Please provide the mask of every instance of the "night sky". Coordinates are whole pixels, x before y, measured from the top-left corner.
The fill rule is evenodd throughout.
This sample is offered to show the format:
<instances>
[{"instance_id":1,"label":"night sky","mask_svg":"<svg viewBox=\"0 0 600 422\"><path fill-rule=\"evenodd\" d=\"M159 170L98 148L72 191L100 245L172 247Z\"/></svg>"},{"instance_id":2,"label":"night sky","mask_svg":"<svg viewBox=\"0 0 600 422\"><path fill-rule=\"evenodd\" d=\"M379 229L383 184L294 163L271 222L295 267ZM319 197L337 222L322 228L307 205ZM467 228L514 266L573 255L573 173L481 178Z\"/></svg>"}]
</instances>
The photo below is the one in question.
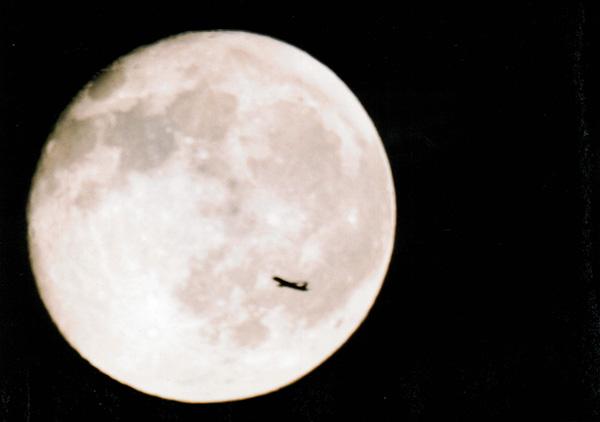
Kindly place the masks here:
<instances>
[{"instance_id":1,"label":"night sky","mask_svg":"<svg viewBox=\"0 0 600 422\"><path fill-rule=\"evenodd\" d=\"M596 127L590 116L595 101L591 65L591 30L595 9L572 2L557 8L544 3L523 2L517 7L481 5L477 8L390 8L368 2L324 10L323 3L280 3L275 7L248 1L163 2L156 5L120 2L28 4L11 0L0 3L0 334L0 421L62 421L199 420L218 421L445 420L515 420L600 421L600 322L598 273L597 186L600 181L598 149L591 140ZM271 36L303 49L336 72L360 100L377 127L389 157L396 185L398 222L395 249L383 290L364 324L332 358L297 383L264 397L226 404L189 405L153 398L120 384L96 370L67 345L50 320L36 292L27 252L25 209L30 182L43 144L60 114L83 85L115 59L137 47L187 30L242 29Z\"/></svg>"}]
</instances>

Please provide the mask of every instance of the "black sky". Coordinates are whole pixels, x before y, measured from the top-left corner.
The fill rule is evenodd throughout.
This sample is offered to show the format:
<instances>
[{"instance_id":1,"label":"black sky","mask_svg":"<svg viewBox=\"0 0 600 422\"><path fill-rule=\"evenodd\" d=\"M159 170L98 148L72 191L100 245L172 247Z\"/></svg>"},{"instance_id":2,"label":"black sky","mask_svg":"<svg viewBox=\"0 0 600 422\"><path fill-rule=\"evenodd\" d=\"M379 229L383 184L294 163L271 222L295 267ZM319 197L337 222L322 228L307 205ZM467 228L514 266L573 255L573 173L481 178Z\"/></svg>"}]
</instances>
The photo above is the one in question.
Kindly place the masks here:
<instances>
[{"instance_id":1,"label":"black sky","mask_svg":"<svg viewBox=\"0 0 600 422\"><path fill-rule=\"evenodd\" d=\"M331 421L339 417L354 420L514 420L522 418L569 421L600 420L600 337L598 269L597 193L592 189L599 181L597 147L590 141L596 127L589 113L594 104L590 54L594 9L574 2L556 8L545 3L521 2L520 6L489 6L487 2L475 8L385 8L370 2L328 10L321 4L279 2L277 8L254 2L162 2L156 5L112 2L37 5L5 0L0 6L0 300L0 420L64 421L91 420ZM333 358L296 384L271 395L232 404L186 405L149 397L117 383L95 370L70 349L55 329L38 299L27 257L25 206L30 182L41 147L58 116L81 87L106 65L134 48L180 32L206 29L237 29L266 34L300 47L335 71L355 93L377 125L390 159L397 189L398 221L396 246L390 270L379 299L363 326Z\"/></svg>"}]
</instances>

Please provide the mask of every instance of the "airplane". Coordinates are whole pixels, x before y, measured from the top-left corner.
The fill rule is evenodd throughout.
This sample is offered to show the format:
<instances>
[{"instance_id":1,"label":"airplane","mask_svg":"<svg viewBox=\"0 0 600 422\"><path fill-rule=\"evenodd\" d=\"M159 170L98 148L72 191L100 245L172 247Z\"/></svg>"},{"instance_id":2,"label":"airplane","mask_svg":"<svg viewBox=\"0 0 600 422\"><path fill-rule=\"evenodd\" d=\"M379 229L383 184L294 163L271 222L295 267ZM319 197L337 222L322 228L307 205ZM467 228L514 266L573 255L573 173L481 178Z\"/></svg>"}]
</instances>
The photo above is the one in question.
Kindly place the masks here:
<instances>
[{"instance_id":1,"label":"airplane","mask_svg":"<svg viewBox=\"0 0 600 422\"><path fill-rule=\"evenodd\" d=\"M279 283L278 287L287 287L298 290L304 291L308 291L308 282L289 282L280 278L280 277L275 276L274 275L273 280L278 282Z\"/></svg>"}]
</instances>

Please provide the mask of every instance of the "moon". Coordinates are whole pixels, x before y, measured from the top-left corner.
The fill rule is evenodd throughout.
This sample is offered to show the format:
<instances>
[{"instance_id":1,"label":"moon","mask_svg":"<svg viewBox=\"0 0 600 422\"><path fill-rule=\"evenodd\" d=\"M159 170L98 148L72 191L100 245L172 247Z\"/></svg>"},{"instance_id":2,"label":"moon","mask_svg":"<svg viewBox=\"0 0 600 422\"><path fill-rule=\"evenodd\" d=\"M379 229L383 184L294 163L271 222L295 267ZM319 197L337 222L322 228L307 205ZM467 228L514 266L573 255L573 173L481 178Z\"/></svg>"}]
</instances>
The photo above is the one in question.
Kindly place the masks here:
<instances>
[{"instance_id":1,"label":"moon","mask_svg":"<svg viewBox=\"0 0 600 422\"><path fill-rule=\"evenodd\" d=\"M62 115L44 146L32 183L27 212L30 259L39 292L48 313L66 340L82 357L111 378L150 395L184 402L205 403L244 399L272 392L302 378L338 350L365 319L381 288L391 259L396 221L395 193L391 170L383 144L372 121L353 93L332 71L300 49L266 36L236 31L206 31L181 34L138 49L116 61L82 89ZM294 282L307 282L308 291L278 286L273 276Z\"/></svg>"}]
</instances>

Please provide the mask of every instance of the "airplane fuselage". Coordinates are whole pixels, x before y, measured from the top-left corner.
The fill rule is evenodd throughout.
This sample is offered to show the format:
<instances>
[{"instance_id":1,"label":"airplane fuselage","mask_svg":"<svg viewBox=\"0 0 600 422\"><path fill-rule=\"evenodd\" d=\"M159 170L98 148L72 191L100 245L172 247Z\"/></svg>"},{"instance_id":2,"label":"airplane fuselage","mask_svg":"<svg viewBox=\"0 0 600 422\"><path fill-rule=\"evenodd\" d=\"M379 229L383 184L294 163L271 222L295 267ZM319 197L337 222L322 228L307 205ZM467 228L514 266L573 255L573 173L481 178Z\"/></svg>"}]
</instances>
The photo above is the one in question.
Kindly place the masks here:
<instances>
[{"instance_id":1,"label":"airplane fuselage","mask_svg":"<svg viewBox=\"0 0 600 422\"><path fill-rule=\"evenodd\" d=\"M308 282L290 282L275 276L273 280L278 282L279 283L278 287L288 287L294 289L303 291L307 291L308 289Z\"/></svg>"}]
</instances>

